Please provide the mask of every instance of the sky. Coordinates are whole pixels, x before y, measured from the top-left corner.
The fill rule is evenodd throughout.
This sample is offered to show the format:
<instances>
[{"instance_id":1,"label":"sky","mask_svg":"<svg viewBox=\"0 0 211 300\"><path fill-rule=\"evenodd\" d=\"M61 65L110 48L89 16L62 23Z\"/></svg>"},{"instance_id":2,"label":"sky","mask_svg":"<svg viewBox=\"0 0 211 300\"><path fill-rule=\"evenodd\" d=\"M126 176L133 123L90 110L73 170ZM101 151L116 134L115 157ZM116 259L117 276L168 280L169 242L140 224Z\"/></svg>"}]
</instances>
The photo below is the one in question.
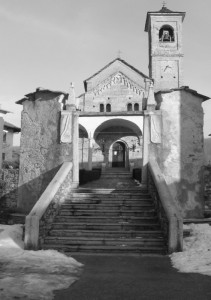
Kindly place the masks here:
<instances>
[{"instance_id":1,"label":"sky","mask_svg":"<svg viewBox=\"0 0 211 300\"><path fill-rule=\"evenodd\" d=\"M154 0L40 0L0 0L0 34L1 38L0 57L0 77L1 81L0 96L0 103L3 108L14 112L6 115L5 119L20 127L20 119L22 106L14 103L26 94L40 87L67 92L69 91L70 82L74 82L77 96L83 92L83 81L116 58L120 49L122 58L148 76L148 35L144 30L147 11L157 11L161 9L163 1ZM210 13L211 9L211 0L198 1L194 0L166 0L166 7L172 10L187 12L183 25L184 63L184 76L186 85L202 94L211 97L211 37L210 33L211 23ZM211 99L203 104L205 113L205 138L211 131Z\"/></svg>"}]
</instances>

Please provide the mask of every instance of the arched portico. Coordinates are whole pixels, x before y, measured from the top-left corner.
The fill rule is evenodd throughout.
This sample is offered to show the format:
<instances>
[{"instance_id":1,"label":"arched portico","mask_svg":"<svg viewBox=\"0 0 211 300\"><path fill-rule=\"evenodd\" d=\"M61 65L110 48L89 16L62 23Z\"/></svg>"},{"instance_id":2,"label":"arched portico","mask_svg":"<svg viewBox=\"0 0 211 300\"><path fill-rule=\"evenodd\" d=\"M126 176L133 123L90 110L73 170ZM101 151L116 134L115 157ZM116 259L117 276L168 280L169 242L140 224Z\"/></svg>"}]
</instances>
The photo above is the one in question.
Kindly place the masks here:
<instances>
[{"instance_id":1,"label":"arched portico","mask_svg":"<svg viewBox=\"0 0 211 300\"><path fill-rule=\"evenodd\" d=\"M141 167L142 157L142 129L143 123L142 116L130 116L129 119L126 115L126 117L99 117L92 120L87 118L86 123L83 117L82 119L83 126L81 123L80 125L80 129L84 136L86 131L86 136L84 146L83 155L83 160L82 164L88 169L92 169L94 167L101 167L103 162L108 168L114 166L113 162L116 158L116 165L121 165L127 168L130 166L130 162L136 162L137 167ZM122 151L116 152L119 156L114 157L113 147L117 142L116 146L122 147ZM120 163L121 159L121 154L124 162ZM86 150L86 154L84 154Z\"/></svg>"}]
</instances>

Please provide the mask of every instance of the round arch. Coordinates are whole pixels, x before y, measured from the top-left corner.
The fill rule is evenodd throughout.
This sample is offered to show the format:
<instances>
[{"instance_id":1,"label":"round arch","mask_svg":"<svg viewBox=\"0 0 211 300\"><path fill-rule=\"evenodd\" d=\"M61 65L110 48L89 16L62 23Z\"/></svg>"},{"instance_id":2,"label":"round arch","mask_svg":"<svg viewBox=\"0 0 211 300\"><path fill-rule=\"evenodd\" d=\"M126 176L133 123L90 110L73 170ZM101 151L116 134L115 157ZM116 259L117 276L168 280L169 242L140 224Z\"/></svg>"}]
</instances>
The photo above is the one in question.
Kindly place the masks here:
<instances>
[{"instance_id":1,"label":"round arch","mask_svg":"<svg viewBox=\"0 0 211 300\"><path fill-rule=\"evenodd\" d=\"M129 149L128 145L124 140L120 139L115 141L110 145L109 154L109 161L111 166L116 167L118 166L118 163L120 163L120 167L129 167ZM117 143L125 145L123 150L124 152L122 156L122 160L118 162L114 161L114 151L115 151L114 147Z\"/></svg>"},{"instance_id":2,"label":"round arch","mask_svg":"<svg viewBox=\"0 0 211 300\"><path fill-rule=\"evenodd\" d=\"M79 138L88 138L88 133L86 129L83 125L79 124Z\"/></svg>"},{"instance_id":3,"label":"round arch","mask_svg":"<svg viewBox=\"0 0 211 300\"><path fill-rule=\"evenodd\" d=\"M140 128L133 122L125 119L119 118L116 118L112 119L105 121L96 128L94 132L93 136L95 140L97 139L98 135L107 134L113 134L118 132L126 135L129 134L134 135L138 137L142 136L142 132Z\"/></svg>"}]
</instances>

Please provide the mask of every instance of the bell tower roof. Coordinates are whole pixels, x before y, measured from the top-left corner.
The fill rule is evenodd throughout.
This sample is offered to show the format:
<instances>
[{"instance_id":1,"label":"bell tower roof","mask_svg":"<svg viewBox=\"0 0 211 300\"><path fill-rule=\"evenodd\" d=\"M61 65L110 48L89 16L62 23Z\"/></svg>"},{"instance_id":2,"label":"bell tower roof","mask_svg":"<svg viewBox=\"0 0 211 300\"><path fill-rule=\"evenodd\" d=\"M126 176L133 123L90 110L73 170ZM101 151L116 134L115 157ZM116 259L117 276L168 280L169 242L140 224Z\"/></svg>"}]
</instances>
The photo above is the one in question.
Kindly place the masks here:
<instances>
[{"instance_id":1,"label":"bell tower roof","mask_svg":"<svg viewBox=\"0 0 211 300\"><path fill-rule=\"evenodd\" d=\"M151 16L168 16L166 15L176 16L181 15L182 17L182 21L184 20L185 16L186 13L184 12L180 12L169 10L165 5L164 3L163 6L159 11L153 11L147 12L147 14L145 26L145 31L147 32L149 31L150 19Z\"/></svg>"}]
</instances>

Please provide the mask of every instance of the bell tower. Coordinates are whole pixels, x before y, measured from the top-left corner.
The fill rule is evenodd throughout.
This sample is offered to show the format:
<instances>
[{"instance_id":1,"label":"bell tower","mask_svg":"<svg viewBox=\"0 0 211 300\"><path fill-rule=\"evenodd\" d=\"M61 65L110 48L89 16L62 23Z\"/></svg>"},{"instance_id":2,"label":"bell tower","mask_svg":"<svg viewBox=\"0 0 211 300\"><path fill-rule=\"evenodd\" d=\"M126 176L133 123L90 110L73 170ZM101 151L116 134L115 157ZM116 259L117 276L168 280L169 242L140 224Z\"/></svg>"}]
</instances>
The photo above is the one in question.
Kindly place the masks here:
<instances>
[{"instance_id":1,"label":"bell tower","mask_svg":"<svg viewBox=\"0 0 211 300\"><path fill-rule=\"evenodd\" d=\"M154 81L154 87L155 91L163 90L167 89L176 88L183 86L183 77L182 62L183 58L182 41L182 23L185 16L185 12L176 12L169 10L164 3L161 10L157 12L148 12L147 15L145 27L145 31L148 32L149 42L149 75Z\"/></svg>"}]
</instances>

